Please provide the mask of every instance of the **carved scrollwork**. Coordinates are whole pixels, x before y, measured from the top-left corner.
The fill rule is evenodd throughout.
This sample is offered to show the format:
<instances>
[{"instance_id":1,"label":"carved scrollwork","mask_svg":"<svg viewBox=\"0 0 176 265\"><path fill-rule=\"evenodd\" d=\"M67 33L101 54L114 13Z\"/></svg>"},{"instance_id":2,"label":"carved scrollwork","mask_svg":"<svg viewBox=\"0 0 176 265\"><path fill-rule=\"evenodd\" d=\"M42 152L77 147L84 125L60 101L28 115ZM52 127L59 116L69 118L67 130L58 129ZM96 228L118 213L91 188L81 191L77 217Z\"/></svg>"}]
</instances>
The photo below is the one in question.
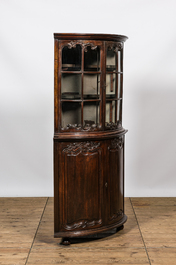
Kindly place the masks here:
<instances>
[{"instance_id":1,"label":"carved scrollwork","mask_svg":"<svg viewBox=\"0 0 176 265\"><path fill-rule=\"evenodd\" d=\"M123 212L121 208L118 212L113 214L109 219L111 221L116 219L120 217L123 217Z\"/></svg>"},{"instance_id":2,"label":"carved scrollwork","mask_svg":"<svg viewBox=\"0 0 176 265\"><path fill-rule=\"evenodd\" d=\"M67 45L69 49L76 48L76 45L81 45L85 52L87 52L87 49L90 45L91 49L92 50L96 50L97 48L97 46L90 42L91 43L82 43L82 41L72 41L68 43L67 43L66 47Z\"/></svg>"},{"instance_id":3,"label":"carved scrollwork","mask_svg":"<svg viewBox=\"0 0 176 265\"><path fill-rule=\"evenodd\" d=\"M91 48L91 50L96 50L97 48L97 46L92 43L88 43L81 45L84 47L84 51L87 52L87 49L89 45Z\"/></svg>"},{"instance_id":4,"label":"carved scrollwork","mask_svg":"<svg viewBox=\"0 0 176 265\"><path fill-rule=\"evenodd\" d=\"M71 154L77 154L82 152L85 153L89 152L93 152L98 149L98 148L100 145L100 143L94 142L90 141L92 142L87 141L87 142L72 143L68 145L67 146L63 151L64 152Z\"/></svg>"},{"instance_id":5,"label":"carved scrollwork","mask_svg":"<svg viewBox=\"0 0 176 265\"><path fill-rule=\"evenodd\" d=\"M120 129L122 127L122 123L119 121L116 123L110 122L105 124L106 128L106 129L111 130L116 129Z\"/></svg>"},{"instance_id":6,"label":"carved scrollwork","mask_svg":"<svg viewBox=\"0 0 176 265\"><path fill-rule=\"evenodd\" d=\"M111 145L107 148L110 150L114 149L117 150L121 150L123 147L123 141L124 143L123 137L117 137L119 138L114 138L116 139L111 140Z\"/></svg>"},{"instance_id":7,"label":"carved scrollwork","mask_svg":"<svg viewBox=\"0 0 176 265\"><path fill-rule=\"evenodd\" d=\"M72 41L68 43L67 44L67 45L69 49L76 48L76 45L82 45L82 41Z\"/></svg>"},{"instance_id":8,"label":"carved scrollwork","mask_svg":"<svg viewBox=\"0 0 176 265\"><path fill-rule=\"evenodd\" d=\"M112 51L116 52L122 49L123 47L123 43L119 42L117 43L109 43L108 46L108 50L112 50Z\"/></svg>"},{"instance_id":9,"label":"carved scrollwork","mask_svg":"<svg viewBox=\"0 0 176 265\"><path fill-rule=\"evenodd\" d=\"M101 129L102 128L101 125L96 125L95 123L91 124L88 123L83 126L80 124L68 124L64 127L61 127L61 131L66 131L70 130L81 131L79 130L86 131L96 131Z\"/></svg>"},{"instance_id":10,"label":"carved scrollwork","mask_svg":"<svg viewBox=\"0 0 176 265\"><path fill-rule=\"evenodd\" d=\"M67 230L72 230L80 228L85 228L92 227L96 225L100 225L102 223L102 219L98 220L95 220L91 221L85 220L81 220L78 222L74 222L70 224L65 224L63 227Z\"/></svg>"}]
</instances>

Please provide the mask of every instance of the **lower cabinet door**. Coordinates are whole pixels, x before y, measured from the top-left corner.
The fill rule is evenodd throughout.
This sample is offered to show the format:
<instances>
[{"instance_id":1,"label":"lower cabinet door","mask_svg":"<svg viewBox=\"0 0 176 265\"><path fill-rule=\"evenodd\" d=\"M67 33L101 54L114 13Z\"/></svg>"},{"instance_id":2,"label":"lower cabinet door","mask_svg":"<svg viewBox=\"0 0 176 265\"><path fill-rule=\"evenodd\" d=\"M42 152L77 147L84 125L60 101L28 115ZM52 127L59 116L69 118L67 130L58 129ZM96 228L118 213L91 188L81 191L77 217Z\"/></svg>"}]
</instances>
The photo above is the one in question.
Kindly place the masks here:
<instances>
[{"instance_id":1,"label":"lower cabinet door","mask_svg":"<svg viewBox=\"0 0 176 265\"><path fill-rule=\"evenodd\" d=\"M63 191L61 195L63 197L61 198L63 207L62 212L62 220L61 231L72 231L90 229L102 226L102 164L102 150L101 143L97 141L88 142L65 143L62 145L61 156L62 188Z\"/></svg>"},{"instance_id":2,"label":"lower cabinet door","mask_svg":"<svg viewBox=\"0 0 176 265\"><path fill-rule=\"evenodd\" d=\"M124 136L121 136L108 141L107 148L107 159L106 170L107 168L106 175L106 183L107 205L108 203L107 210L107 221L106 219L107 224L112 224L117 222L123 217L124 213L124 198L123 200L124 192Z\"/></svg>"}]
</instances>

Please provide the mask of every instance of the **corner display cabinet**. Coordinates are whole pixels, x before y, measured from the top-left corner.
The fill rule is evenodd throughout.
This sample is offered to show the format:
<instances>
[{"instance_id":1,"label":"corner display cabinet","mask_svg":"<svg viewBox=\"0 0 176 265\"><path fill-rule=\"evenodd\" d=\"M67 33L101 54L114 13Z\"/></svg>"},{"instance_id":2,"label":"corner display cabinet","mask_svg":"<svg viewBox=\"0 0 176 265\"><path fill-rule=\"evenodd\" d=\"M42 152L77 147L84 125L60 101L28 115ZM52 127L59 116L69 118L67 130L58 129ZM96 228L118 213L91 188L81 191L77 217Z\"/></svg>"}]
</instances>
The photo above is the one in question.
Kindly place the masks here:
<instances>
[{"instance_id":1,"label":"corner display cabinet","mask_svg":"<svg viewBox=\"0 0 176 265\"><path fill-rule=\"evenodd\" d=\"M85 236L106 231L114 228L121 229L127 218L124 212L124 143L126 130L122 126L123 79L123 49L126 36L106 34L66 34L54 33L55 45L55 52L54 111L55 109L54 130L54 236L63 238L62 244L69 244L69 238L81 236Z\"/></svg>"}]
</instances>

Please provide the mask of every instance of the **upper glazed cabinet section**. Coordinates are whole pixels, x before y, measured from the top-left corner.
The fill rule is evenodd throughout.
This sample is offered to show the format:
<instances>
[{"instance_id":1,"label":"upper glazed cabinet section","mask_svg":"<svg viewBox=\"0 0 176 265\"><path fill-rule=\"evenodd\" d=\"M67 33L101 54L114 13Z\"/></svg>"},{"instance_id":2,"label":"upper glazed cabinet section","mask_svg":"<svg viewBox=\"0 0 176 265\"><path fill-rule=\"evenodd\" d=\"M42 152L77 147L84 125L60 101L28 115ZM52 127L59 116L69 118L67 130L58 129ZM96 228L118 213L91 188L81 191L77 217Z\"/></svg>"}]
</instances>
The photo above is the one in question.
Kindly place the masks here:
<instances>
[{"instance_id":1,"label":"upper glazed cabinet section","mask_svg":"<svg viewBox=\"0 0 176 265\"><path fill-rule=\"evenodd\" d=\"M75 132L80 131L93 131L118 129L121 128L122 120L122 98L123 92L122 88L123 74L123 42L96 40L67 40L56 38L55 43L55 93L56 97L55 104L55 132L66 132L71 131Z\"/></svg>"}]
</instances>

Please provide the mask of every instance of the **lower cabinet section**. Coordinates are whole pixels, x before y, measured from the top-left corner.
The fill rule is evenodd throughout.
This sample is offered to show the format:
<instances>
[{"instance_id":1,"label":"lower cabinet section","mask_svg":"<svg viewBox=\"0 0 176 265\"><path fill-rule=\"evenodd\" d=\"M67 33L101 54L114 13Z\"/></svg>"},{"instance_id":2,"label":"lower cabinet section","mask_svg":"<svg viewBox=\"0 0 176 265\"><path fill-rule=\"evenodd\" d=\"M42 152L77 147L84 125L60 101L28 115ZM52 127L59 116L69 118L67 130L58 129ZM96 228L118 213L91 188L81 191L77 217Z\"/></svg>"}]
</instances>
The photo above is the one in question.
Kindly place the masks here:
<instances>
[{"instance_id":1,"label":"lower cabinet section","mask_svg":"<svg viewBox=\"0 0 176 265\"><path fill-rule=\"evenodd\" d=\"M72 237L96 233L120 226L126 221L126 217L124 214L124 167L123 163L124 157L124 135L111 139L101 140L62 142L58 140L54 140L54 227L55 237Z\"/></svg>"}]
</instances>

